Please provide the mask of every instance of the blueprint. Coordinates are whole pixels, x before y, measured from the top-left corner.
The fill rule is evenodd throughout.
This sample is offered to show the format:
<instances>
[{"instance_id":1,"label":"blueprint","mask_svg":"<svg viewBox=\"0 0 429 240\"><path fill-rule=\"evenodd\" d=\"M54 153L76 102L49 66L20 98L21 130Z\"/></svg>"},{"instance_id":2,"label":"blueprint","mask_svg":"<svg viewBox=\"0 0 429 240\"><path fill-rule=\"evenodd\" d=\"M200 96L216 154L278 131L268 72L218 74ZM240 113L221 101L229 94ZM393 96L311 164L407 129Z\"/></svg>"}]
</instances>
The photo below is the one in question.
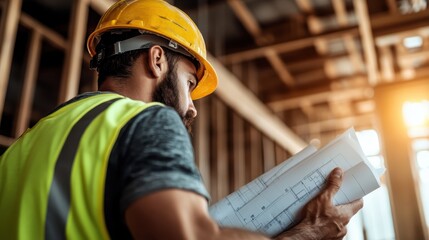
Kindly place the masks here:
<instances>
[{"instance_id":1,"label":"blueprint","mask_svg":"<svg viewBox=\"0 0 429 240\"><path fill-rule=\"evenodd\" d=\"M350 129L320 150L312 146L306 148L288 160L277 166L210 207L210 215L223 227L234 227L257 231L269 236L274 236L291 227L299 221L298 214L305 204L319 193L324 187L326 178L335 167L341 167L344 172L342 185L334 200L334 204L344 204L361 198L380 186L380 176L383 171L376 171L367 161L360 146L353 129Z\"/></svg>"}]
</instances>

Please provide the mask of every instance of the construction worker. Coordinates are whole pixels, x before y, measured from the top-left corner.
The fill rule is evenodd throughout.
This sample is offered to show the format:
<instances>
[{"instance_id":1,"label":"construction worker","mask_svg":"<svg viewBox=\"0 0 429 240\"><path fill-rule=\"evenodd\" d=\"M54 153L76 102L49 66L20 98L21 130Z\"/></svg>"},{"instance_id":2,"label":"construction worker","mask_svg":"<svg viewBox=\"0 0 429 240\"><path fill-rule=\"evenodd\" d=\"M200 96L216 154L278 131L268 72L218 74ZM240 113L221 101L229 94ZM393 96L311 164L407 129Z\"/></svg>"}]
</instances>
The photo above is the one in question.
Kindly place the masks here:
<instances>
[{"instance_id":1,"label":"construction worker","mask_svg":"<svg viewBox=\"0 0 429 240\"><path fill-rule=\"evenodd\" d=\"M206 58L206 47L201 34L197 27L185 13L161 0L123 0L114 4L102 17L96 29L89 37L87 44L92 59L91 66L99 72L99 92L86 93L78 96L60 106L20 137L0 158L0 239L128 239L268 239L263 235L238 229L220 228L208 215L208 202L209 196L194 162L193 150L187 129L197 114L192 101L206 96L213 92L218 84L215 71ZM290 230L279 235L276 239L340 239L345 235L347 222L362 206L361 200L346 205L336 206L332 204L333 197L341 184L341 169L335 169L328 179L326 189L306 206L303 213L302 221Z\"/></svg>"}]
</instances>

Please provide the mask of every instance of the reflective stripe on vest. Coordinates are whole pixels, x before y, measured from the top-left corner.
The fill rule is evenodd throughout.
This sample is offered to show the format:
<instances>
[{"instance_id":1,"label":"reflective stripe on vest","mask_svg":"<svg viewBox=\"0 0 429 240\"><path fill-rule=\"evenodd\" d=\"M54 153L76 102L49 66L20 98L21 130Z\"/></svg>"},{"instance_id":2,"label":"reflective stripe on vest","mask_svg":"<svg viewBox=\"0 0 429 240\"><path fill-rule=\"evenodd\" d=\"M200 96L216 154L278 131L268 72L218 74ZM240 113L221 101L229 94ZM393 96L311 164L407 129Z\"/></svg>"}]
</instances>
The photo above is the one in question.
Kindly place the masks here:
<instances>
[{"instance_id":1,"label":"reflective stripe on vest","mask_svg":"<svg viewBox=\"0 0 429 240\"><path fill-rule=\"evenodd\" d=\"M125 98L115 94L99 94L69 104L41 120L5 152L0 159L0 239L105 239L109 238L104 219L104 186L108 161L112 149L122 128L128 121L146 108L160 103L151 103L147 104Z\"/></svg>"}]
</instances>

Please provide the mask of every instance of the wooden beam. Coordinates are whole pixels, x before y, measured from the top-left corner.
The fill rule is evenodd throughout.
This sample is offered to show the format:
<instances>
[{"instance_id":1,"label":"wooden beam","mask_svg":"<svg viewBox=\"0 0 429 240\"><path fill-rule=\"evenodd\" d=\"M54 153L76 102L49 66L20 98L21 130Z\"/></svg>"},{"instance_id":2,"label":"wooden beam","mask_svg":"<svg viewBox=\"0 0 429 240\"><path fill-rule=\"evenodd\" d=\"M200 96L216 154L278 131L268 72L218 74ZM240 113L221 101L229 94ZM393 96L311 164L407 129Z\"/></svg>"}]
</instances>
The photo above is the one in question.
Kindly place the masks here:
<instances>
[{"instance_id":1,"label":"wooden beam","mask_svg":"<svg viewBox=\"0 0 429 240\"><path fill-rule=\"evenodd\" d=\"M231 7L233 11L245 27L250 34L251 34L258 45L266 44L269 40L263 37L262 32L258 23L249 10L241 0L228 0L228 3ZM275 50L268 48L265 55L272 66L280 78L286 85L290 87L294 85L293 77L287 69L284 63Z\"/></svg>"},{"instance_id":2,"label":"wooden beam","mask_svg":"<svg viewBox=\"0 0 429 240\"><path fill-rule=\"evenodd\" d=\"M234 13L246 29L254 38L254 39L258 39L261 35L261 30L257 21L249 10L245 5L243 1L239 0L228 0L227 2L232 9Z\"/></svg>"},{"instance_id":3,"label":"wooden beam","mask_svg":"<svg viewBox=\"0 0 429 240\"><path fill-rule=\"evenodd\" d=\"M407 25L410 23L415 22L423 22L423 25L427 25L424 21L429 19L429 7L428 9L413 13L407 14L403 14L399 12L397 12L393 14L386 14L384 13L371 17L371 23L370 25L375 29L379 29L388 27L392 26Z\"/></svg>"},{"instance_id":4,"label":"wooden beam","mask_svg":"<svg viewBox=\"0 0 429 240\"><path fill-rule=\"evenodd\" d=\"M325 32L315 35L295 40L269 45L262 47L246 50L221 56L218 58L225 64L230 64L239 62L252 60L258 58L264 57L267 48L271 47L278 53L289 52L311 46L317 38L339 38L346 34L351 34L351 36L359 36L359 29L355 27L348 27L330 32ZM400 26L405 29L409 29L408 24L418 23L420 27L424 26L429 19L429 9L415 13L403 15L404 14L382 14L372 17L371 18L370 24L376 31L373 35L378 36L397 31L395 30L388 30L393 27Z\"/></svg>"},{"instance_id":5,"label":"wooden beam","mask_svg":"<svg viewBox=\"0 0 429 240\"><path fill-rule=\"evenodd\" d=\"M68 47L66 50L66 57L62 77L60 93L59 98L59 103L65 102L75 96L78 92L82 61L82 56L87 24L88 12L88 0L75 0L74 3L71 20L69 24L69 36Z\"/></svg>"},{"instance_id":6,"label":"wooden beam","mask_svg":"<svg viewBox=\"0 0 429 240\"><path fill-rule=\"evenodd\" d=\"M307 145L303 140L296 135L278 118L249 90L216 59L209 55L208 58L218 73L219 81L218 87L215 93L221 99L229 106L258 129L265 135L270 138L279 145L293 154L298 152ZM242 107L244 106L253 106L251 107Z\"/></svg>"},{"instance_id":7,"label":"wooden beam","mask_svg":"<svg viewBox=\"0 0 429 240\"><path fill-rule=\"evenodd\" d=\"M372 97L373 91L371 87L366 87L362 88L343 89L326 91L315 93L308 95L297 96L292 98L287 98L269 102L268 101L267 105L276 112L278 112L299 107L301 102L305 100L305 101L309 101L313 104L321 103L329 101L331 98L335 98L337 100L353 100L366 99Z\"/></svg>"},{"instance_id":8,"label":"wooden beam","mask_svg":"<svg viewBox=\"0 0 429 240\"><path fill-rule=\"evenodd\" d=\"M27 14L25 13L21 13L20 19L20 23L24 26L28 28L38 32L39 33L45 38L59 48L64 49L68 48L67 47L67 43L65 39L61 35L45 26L45 25L39 22Z\"/></svg>"},{"instance_id":9,"label":"wooden beam","mask_svg":"<svg viewBox=\"0 0 429 240\"><path fill-rule=\"evenodd\" d=\"M15 132L14 136L19 137L29 126L31 110L33 102L33 98L37 79L40 59L41 45L41 34L37 31L33 31L30 43L27 61L23 86L21 97L20 105L18 109L18 115L16 123Z\"/></svg>"},{"instance_id":10,"label":"wooden beam","mask_svg":"<svg viewBox=\"0 0 429 240\"><path fill-rule=\"evenodd\" d=\"M307 14L312 13L313 11L313 7L310 1L311 0L295 0L296 3L301 11Z\"/></svg>"},{"instance_id":11,"label":"wooden beam","mask_svg":"<svg viewBox=\"0 0 429 240\"><path fill-rule=\"evenodd\" d=\"M364 69L362 69L363 61L360 55L360 52L358 51L354 41L354 37L348 34L343 36L345 46L350 55L350 59L354 68L355 72L360 72ZM347 12L345 4L343 0L332 0L332 4L334 7L336 18L339 25L339 26L344 27L348 25L349 24Z\"/></svg>"},{"instance_id":12,"label":"wooden beam","mask_svg":"<svg viewBox=\"0 0 429 240\"><path fill-rule=\"evenodd\" d=\"M1 135L0 136L0 145L3 146L7 147L11 145L15 142L16 139Z\"/></svg>"},{"instance_id":13,"label":"wooden beam","mask_svg":"<svg viewBox=\"0 0 429 240\"><path fill-rule=\"evenodd\" d=\"M326 120L314 122L310 122L305 124L297 125L292 127L295 131L304 134L319 134L322 132L343 130L354 126L357 127L364 126L373 127L375 120L375 115L373 113L361 115L338 118L334 118ZM318 129L315 132L314 129Z\"/></svg>"},{"instance_id":14,"label":"wooden beam","mask_svg":"<svg viewBox=\"0 0 429 240\"><path fill-rule=\"evenodd\" d=\"M348 21L347 12L344 0L332 0L332 5L333 5L337 21L338 21L339 25L340 26L344 27L344 26L348 25L349 22Z\"/></svg>"},{"instance_id":15,"label":"wooden beam","mask_svg":"<svg viewBox=\"0 0 429 240\"><path fill-rule=\"evenodd\" d=\"M377 84L378 79L378 71L376 55L373 38L372 34L372 30L369 18L368 9L366 2L366 0L353 0L354 6L359 22L359 28L366 61L366 67L368 75L368 80L369 84L373 86Z\"/></svg>"},{"instance_id":16,"label":"wooden beam","mask_svg":"<svg viewBox=\"0 0 429 240\"><path fill-rule=\"evenodd\" d=\"M393 14L397 13L398 11L397 1L395 0L386 0L387 2L387 3L389 10L390 13Z\"/></svg>"},{"instance_id":17,"label":"wooden beam","mask_svg":"<svg viewBox=\"0 0 429 240\"><path fill-rule=\"evenodd\" d=\"M219 57L222 63L226 64L230 64L240 62L247 61L259 58L264 57L267 50L271 48L279 54L282 53L294 51L311 46L313 45L315 40L319 38L324 38L328 39L341 37L345 34L351 34L353 37L359 34L358 28L354 27L348 27L337 31L306 37L301 39L284 42L262 47L255 48L247 50L240 52L234 53Z\"/></svg>"},{"instance_id":18,"label":"wooden beam","mask_svg":"<svg viewBox=\"0 0 429 240\"><path fill-rule=\"evenodd\" d=\"M3 37L0 42L0 106L0 123L1 121L1 112L2 114L5 102L7 88L9 80L14 48L17 30L19 21L19 17L21 9L22 0L10 0L6 3L7 7L3 9L2 14L6 16L3 19L1 30L4 31L0 35Z\"/></svg>"},{"instance_id":19,"label":"wooden beam","mask_svg":"<svg viewBox=\"0 0 429 240\"><path fill-rule=\"evenodd\" d=\"M280 78L287 86L292 87L293 87L295 83L292 76L288 70L287 69L283 61L275 51L271 48L269 48L265 53L265 55L273 67Z\"/></svg>"},{"instance_id":20,"label":"wooden beam","mask_svg":"<svg viewBox=\"0 0 429 240\"><path fill-rule=\"evenodd\" d=\"M105 13L109 7L115 3L115 1L113 0L88 0L90 1L90 5L95 11L101 15Z\"/></svg>"}]
</instances>

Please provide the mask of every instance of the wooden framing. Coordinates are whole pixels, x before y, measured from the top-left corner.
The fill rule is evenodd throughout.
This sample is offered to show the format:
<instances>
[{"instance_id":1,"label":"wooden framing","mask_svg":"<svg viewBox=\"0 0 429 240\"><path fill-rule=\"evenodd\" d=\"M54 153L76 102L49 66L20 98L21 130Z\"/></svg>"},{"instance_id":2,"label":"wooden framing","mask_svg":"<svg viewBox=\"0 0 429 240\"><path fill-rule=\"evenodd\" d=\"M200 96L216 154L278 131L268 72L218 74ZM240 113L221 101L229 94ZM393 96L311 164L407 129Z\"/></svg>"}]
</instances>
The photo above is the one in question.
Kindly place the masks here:
<instances>
[{"instance_id":1,"label":"wooden framing","mask_svg":"<svg viewBox=\"0 0 429 240\"><path fill-rule=\"evenodd\" d=\"M298 96L272 101L266 104L276 112L283 111L287 109L297 108L301 103L303 101L309 101L313 103L320 103L328 101L333 95L338 101L339 99L346 100L352 100L356 99L357 100L364 99L372 97L373 91L371 87L365 87L361 88L343 89L317 92L311 94Z\"/></svg>"},{"instance_id":2,"label":"wooden framing","mask_svg":"<svg viewBox=\"0 0 429 240\"><path fill-rule=\"evenodd\" d=\"M420 80L408 81L385 85L380 85L375 88L375 97L377 120L378 118L380 135L383 148L383 155L386 161L387 174L392 210L392 214L395 231L395 238L400 239L427 239L427 227L422 218L423 211L419 206L419 193L416 188L416 182L417 176L412 172L414 171L412 162L414 159L411 149L411 143L403 118L402 107L405 101L420 101L428 98L429 86L426 79Z\"/></svg>"},{"instance_id":3,"label":"wooden framing","mask_svg":"<svg viewBox=\"0 0 429 240\"><path fill-rule=\"evenodd\" d=\"M252 124L263 133L263 134L272 139L279 145L292 153L296 153L302 149L307 145L304 141L292 132L280 119L273 115L267 107L252 93L238 81L236 77L229 72L221 63L209 55L208 58L218 73L219 81L218 88L215 93L221 99L244 118ZM252 106L250 107L244 107L246 106Z\"/></svg>"},{"instance_id":4,"label":"wooden framing","mask_svg":"<svg viewBox=\"0 0 429 240\"><path fill-rule=\"evenodd\" d=\"M278 54L293 51L307 47L313 45L315 40L319 38L324 38L328 39L341 37L345 34L349 34L356 37L359 33L359 29L356 27L348 27L336 31L325 33L320 34L300 39L266 46L243 51L241 52L234 53L219 57L220 61L225 64L229 64L241 62L263 57L265 56L265 52L269 49L272 49L278 53Z\"/></svg>"},{"instance_id":5,"label":"wooden framing","mask_svg":"<svg viewBox=\"0 0 429 240\"><path fill-rule=\"evenodd\" d=\"M207 99L202 99L196 102L196 106L198 113L198 117L195 123L195 141L194 145L196 154L196 161L200 171L201 175L206 186L209 192L210 190L211 182L210 171L211 173L210 162L210 156L209 152L210 146L209 127L209 123L210 119L209 116L210 112L208 110L210 103Z\"/></svg>"},{"instance_id":6,"label":"wooden framing","mask_svg":"<svg viewBox=\"0 0 429 240\"><path fill-rule=\"evenodd\" d=\"M373 86L377 83L378 79L378 65L375 51L371 25L369 18L367 6L366 1L358 0L353 0L354 6L357 16L359 20L359 28L366 61L366 65L368 76L368 80L369 84Z\"/></svg>"},{"instance_id":7,"label":"wooden framing","mask_svg":"<svg viewBox=\"0 0 429 240\"><path fill-rule=\"evenodd\" d=\"M88 14L88 0L75 0L72 13L72 19L69 25L69 36L71 36L68 43L68 48L66 48L66 56L61 83L61 86L59 98L59 103L65 102L73 97L78 93L78 89L80 77L82 61L82 51L84 44Z\"/></svg>"},{"instance_id":8,"label":"wooden framing","mask_svg":"<svg viewBox=\"0 0 429 240\"><path fill-rule=\"evenodd\" d=\"M226 108L224 104L220 101L216 100L213 104L215 114L214 115L216 127L215 126L216 136L216 159L215 163L216 167L216 176L214 180L216 183L214 190L215 194L215 198L219 199L224 197L230 193L228 175L229 177L229 168L227 140L226 112Z\"/></svg>"},{"instance_id":9,"label":"wooden framing","mask_svg":"<svg viewBox=\"0 0 429 240\"><path fill-rule=\"evenodd\" d=\"M244 126L244 122L242 118L236 114L233 114L232 125L233 123L233 157L232 161L233 171L233 177L232 182L233 190L237 190L238 188L242 186L246 183L245 160L245 145Z\"/></svg>"},{"instance_id":10,"label":"wooden framing","mask_svg":"<svg viewBox=\"0 0 429 240\"><path fill-rule=\"evenodd\" d=\"M271 169L276 165L275 158L275 144L268 138L264 136L262 136L263 156L263 160L264 158L263 164L264 172L265 172Z\"/></svg>"},{"instance_id":11,"label":"wooden framing","mask_svg":"<svg viewBox=\"0 0 429 240\"><path fill-rule=\"evenodd\" d=\"M50 42L57 47L61 49L66 49L67 47L67 43L65 39L59 34L52 30L48 28L44 25L25 13L21 13L20 18L20 23L24 26L37 32Z\"/></svg>"},{"instance_id":12,"label":"wooden framing","mask_svg":"<svg viewBox=\"0 0 429 240\"><path fill-rule=\"evenodd\" d=\"M18 109L18 117L16 123L15 132L14 136L18 137L28 128L30 120L31 109L33 101L33 97L37 79L41 48L42 40L42 36L36 29L32 34L28 55L25 74L23 88L21 96L21 100L20 105Z\"/></svg>"},{"instance_id":13,"label":"wooden framing","mask_svg":"<svg viewBox=\"0 0 429 240\"><path fill-rule=\"evenodd\" d=\"M265 55L277 73L279 77L286 85L290 87L294 86L294 81L292 76L288 70L287 69L283 61L275 51L271 48L270 48L266 50Z\"/></svg>"},{"instance_id":14,"label":"wooden framing","mask_svg":"<svg viewBox=\"0 0 429 240\"><path fill-rule=\"evenodd\" d=\"M18 26L21 9L22 0L8 0L5 8L2 13L6 16L3 18L4 22L1 27L2 33L2 38L0 42L0 87L0 113L2 113L4 107L7 89L12 61L13 53L15 42L16 34ZM1 121L1 114L0 116L0 123Z\"/></svg>"},{"instance_id":15,"label":"wooden framing","mask_svg":"<svg viewBox=\"0 0 429 240\"><path fill-rule=\"evenodd\" d=\"M228 0L228 2L231 7L236 15L248 31L253 37L258 45L261 45L270 41L263 35L259 25L257 21L253 16L245 5L241 0ZM294 85L294 81L292 76L282 60L274 49L268 48L265 53L265 56L273 67L279 77L286 85L290 87Z\"/></svg>"}]
</instances>

